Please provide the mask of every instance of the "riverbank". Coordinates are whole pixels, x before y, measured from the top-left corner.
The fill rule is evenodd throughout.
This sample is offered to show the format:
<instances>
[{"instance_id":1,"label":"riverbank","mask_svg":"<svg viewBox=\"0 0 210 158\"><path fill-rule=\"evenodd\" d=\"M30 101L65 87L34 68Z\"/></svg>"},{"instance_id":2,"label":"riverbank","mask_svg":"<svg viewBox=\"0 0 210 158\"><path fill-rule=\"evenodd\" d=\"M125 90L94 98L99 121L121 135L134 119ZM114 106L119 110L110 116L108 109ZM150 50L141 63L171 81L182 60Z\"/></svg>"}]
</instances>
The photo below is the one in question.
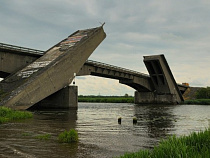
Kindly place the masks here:
<instances>
[{"instance_id":1,"label":"riverbank","mask_svg":"<svg viewBox=\"0 0 210 158\"><path fill-rule=\"evenodd\" d=\"M158 146L155 146L153 150L140 150L139 152L133 153L127 153L123 156L119 157L122 158L149 158L147 157L154 158L161 158L172 157L176 158L181 157L188 157L192 158L203 157L209 157L210 153L210 147L209 149L210 143L210 128L203 131L201 131L197 133L194 132L187 136L178 137L174 136L170 137L167 139L160 142Z\"/></svg>"},{"instance_id":2,"label":"riverbank","mask_svg":"<svg viewBox=\"0 0 210 158\"><path fill-rule=\"evenodd\" d=\"M84 102L101 103L134 103L134 97L132 96L78 96L78 102ZM182 103L184 104L201 105L210 105L210 99L193 99L191 100L186 100Z\"/></svg>"},{"instance_id":3,"label":"riverbank","mask_svg":"<svg viewBox=\"0 0 210 158\"><path fill-rule=\"evenodd\" d=\"M8 122L20 120L30 118L34 117L32 116L34 115L30 112L24 111L16 111L6 107L0 107L0 124Z\"/></svg>"},{"instance_id":4,"label":"riverbank","mask_svg":"<svg viewBox=\"0 0 210 158\"><path fill-rule=\"evenodd\" d=\"M191 100L186 100L185 99L184 104L188 104L199 105L210 105L210 99L195 99Z\"/></svg>"},{"instance_id":5,"label":"riverbank","mask_svg":"<svg viewBox=\"0 0 210 158\"><path fill-rule=\"evenodd\" d=\"M86 102L101 103L134 103L134 97L130 96L78 96L78 102Z\"/></svg>"}]
</instances>

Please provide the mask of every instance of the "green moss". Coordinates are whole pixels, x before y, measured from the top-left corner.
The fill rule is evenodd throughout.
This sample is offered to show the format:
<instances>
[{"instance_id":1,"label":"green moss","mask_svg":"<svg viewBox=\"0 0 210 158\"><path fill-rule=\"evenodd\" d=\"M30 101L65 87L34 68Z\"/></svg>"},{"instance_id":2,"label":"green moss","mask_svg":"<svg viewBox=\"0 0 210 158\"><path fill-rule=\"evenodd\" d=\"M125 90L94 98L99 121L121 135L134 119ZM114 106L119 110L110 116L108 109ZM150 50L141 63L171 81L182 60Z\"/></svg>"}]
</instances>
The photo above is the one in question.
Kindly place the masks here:
<instances>
[{"instance_id":1,"label":"green moss","mask_svg":"<svg viewBox=\"0 0 210 158\"><path fill-rule=\"evenodd\" d=\"M34 115L30 112L22 111L16 111L6 107L0 107L0 125L1 123L5 123L7 122L20 120L30 118L34 117L32 116Z\"/></svg>"},{"instance_id":2,"label":"green moss","mask_svg":"<svg viewBox=\"0 0 210 158\"><path fill-rule=\"evenodd\" d=\"M77 142L78 140L78 134L76 130L72 129L68 131L64 130L66 131L63 132L59 134L58 138L59 142L64 143L68 143Z\"/></svg>"},{"instance_id":3,"label":"green moss","mask_svg":"<svg viewBox=\"0 0 210 158\"><path fill-rule=\"evenodd\" d=\"M206 130L196 133L194 132L188 136L177 137L175 136L169 137L168 139L164 140L161 141L158 146L155 146L153 150L140 150L139 152L133 153L127 153L119 158L123 158L171 158L196 158L200 157L201 158L205 158L209 157L210 153L210 147L209 149L210 143L210 128Z\"/></svg>"}]
</instances>

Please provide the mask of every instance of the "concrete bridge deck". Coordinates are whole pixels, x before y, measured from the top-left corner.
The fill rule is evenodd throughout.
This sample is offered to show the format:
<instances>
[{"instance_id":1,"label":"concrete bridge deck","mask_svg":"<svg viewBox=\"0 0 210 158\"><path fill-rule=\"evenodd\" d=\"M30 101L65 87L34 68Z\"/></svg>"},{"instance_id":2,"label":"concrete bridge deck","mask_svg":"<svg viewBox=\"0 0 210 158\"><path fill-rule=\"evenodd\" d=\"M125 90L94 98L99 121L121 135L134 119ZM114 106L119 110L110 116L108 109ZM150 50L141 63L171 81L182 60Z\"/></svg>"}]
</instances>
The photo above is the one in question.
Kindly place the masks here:
<instances>
[{"instance_id":1,"label":"concrete bridge deck","mask_svg":"<svg viewBox=\"0 0 210 158\"><path fill-rule=\"evenodd\" d=\"M0 104L15 108L25 109L46 98L47 102L53 99L55 96L59 98L63 93L58 91L70 84L74 77L75 72L77 76L90 75L115 79L119 80L120 83L127 85L135 89L135 103L180 103L183 99L181 93L184 93L188 86L182 85L176 83L164 56L164 55L147 56L143 58L150 75L145 74L135 71L103 63L90 60L86 60L92 52L105 37L105 33L101 27L90 30L79 30L57 44L48 50L44 51L21 47L0 43L0 57L1 61L0 66L0 77L6 78L0 83L0 88L11 94ZM65 93L70 93L68 89L63 92ZM39 95L34 97L32 93ZM94 41L90 41L92 37ZM79 48L73 46L75 45L79 47ZM52 93L54 96L50 96ZM89 45L84 43L89 43Z\"/></svg>"},{"instance_id":2,"label":"concrete bridge deck","mask_svg":"<svg viewBox=\"0 0 210 158\"><path fill-rule=\"evenodd\" d=\"M15 70L12 74L3 80L0 84L0 88L8 93L8 94L3 100L0 104L15 109L26 109L54 93L67 86L71 83L74 77L74 73L78 73L80 69L88 58L96 48L103 40L106 36L102 26L100 27L83 30L79 30L69 36L48 50L41 57L30 62L25 62L23 67L19 70ZM5 59L11 60L11 58L7 58L8 53L1 53L1 65L3 70L6 66L5 65ZM31 49L29 51L31 55L36 50L30 51ZM6 65L8 66L11 62L7 61Z\"/></svg>"},{"instance_id":3,"label":"concrete bridge deck","mask_svg":"<svg viewBox=\"0 0 210 158\"><path fill-rule=\"evenodd\" d=\"M151 77L147 74L116 66L96 61L91 60L87 60L84 64L80 70L76 75L79 76L87 75L91 75L95 76L102 77L119 80L119 83L127 85L133 88L138 91L145 91L145 92L154 90L154 87L151 86ZM0 57L3 59L1 64L0 67L0 77L6 77L23 67L24 67L33 61L34 61L42 56L45 52L45 51L33 49L17 46L1 43L0 44L0 52L5 52L4 53L0 53ZM178 84L179 90L183 93L184 93L187 87L187 86L180 84ZM12 63L10 64L8 66L8 63Z\"/></svg>"}]
</instances>

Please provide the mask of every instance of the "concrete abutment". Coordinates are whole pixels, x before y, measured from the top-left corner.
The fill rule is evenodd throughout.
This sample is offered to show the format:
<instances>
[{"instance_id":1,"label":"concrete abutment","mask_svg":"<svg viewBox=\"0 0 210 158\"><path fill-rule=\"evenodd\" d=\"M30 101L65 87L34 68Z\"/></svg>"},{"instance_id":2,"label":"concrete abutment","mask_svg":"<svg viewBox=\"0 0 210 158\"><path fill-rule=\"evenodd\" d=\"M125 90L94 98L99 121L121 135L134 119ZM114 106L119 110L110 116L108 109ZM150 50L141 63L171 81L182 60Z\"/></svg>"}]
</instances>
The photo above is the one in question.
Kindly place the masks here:
<instances>
[{"instance_id":1,"label":"concrete abutment","mask_svg":"<svg viewBox=\"0 0 210 158\"><path fill-rule=\"evenodd\" d=\"M178 103L176 97L176 95L172 94L157 94L154 92L141 92L135 91L135 93L134 100L135 104L176 104Z\"/></svg>"},{"instance_id":2,"label":"concrete abutment","mask_svg":"<svg viewBox=\"0 0 210 158\"><path fill-rule=\"evenodd\" d=\"M78 107L78 87L76 86L68 86L58 91L44 99L36 104L31 108L35 109L77 109Z\"/></svg>"}]
</instances>

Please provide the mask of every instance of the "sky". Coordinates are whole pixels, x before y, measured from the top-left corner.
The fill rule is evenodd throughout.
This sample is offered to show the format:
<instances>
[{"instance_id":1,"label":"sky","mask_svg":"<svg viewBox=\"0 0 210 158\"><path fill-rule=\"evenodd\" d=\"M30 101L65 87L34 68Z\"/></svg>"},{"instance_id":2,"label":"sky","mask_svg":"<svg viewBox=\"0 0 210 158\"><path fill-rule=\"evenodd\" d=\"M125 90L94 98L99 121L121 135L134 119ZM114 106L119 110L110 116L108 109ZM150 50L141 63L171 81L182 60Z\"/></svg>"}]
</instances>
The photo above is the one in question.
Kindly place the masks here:
<instances>
[{"instance_id":1,"label":"sky","mask_svg":"<svg viewBox=\"0 0 210 158\"><path fill-rule=\"evenodd\" d=\"M190 86L203 87L210 86L210 13L210 0L187 0L183 1L175 0L96 0L38 0L34 1L24 0L0 0L0 42L15 45L42 50L46 50L72 33L78 30L96 27L100 26L105 21L104 29L107 35L105 39L92 54L89 59L137 71L148 74L145 66L143 62L143 56L150 55L164 54L171 69L177 83L188 82ZM76 84L79 86L79 95L122 95L126 94L133 95L135 90L125 85L120 84L118 80L89 76L76 77Z\"/></svg>"}]
</instances>

